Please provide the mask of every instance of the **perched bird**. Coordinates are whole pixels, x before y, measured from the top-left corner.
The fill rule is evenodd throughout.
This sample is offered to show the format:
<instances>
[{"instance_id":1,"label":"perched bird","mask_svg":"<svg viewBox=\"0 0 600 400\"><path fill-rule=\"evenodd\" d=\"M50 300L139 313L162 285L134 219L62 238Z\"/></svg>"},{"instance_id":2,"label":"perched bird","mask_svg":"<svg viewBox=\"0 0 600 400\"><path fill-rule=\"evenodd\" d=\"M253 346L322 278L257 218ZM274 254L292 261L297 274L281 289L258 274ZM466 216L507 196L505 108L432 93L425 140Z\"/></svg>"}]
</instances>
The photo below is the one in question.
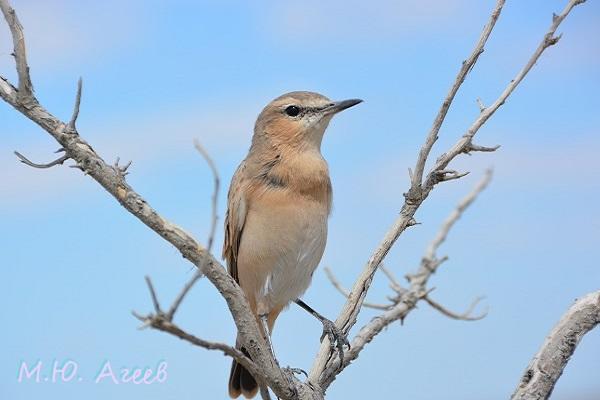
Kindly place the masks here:
<instances>
[{"instance_id":1,"label":"perched bird","mask_svg":"<svg viewBox=\"0 0 600 400\"><path fill-rule=\"evenodd\" d=\"M227 263L229 272L241 287L268 343L276 319L284 307L294 300L325 324L322 338L326 334L339 345L348 341L334 325L299 299L309 286L313 274L324 252L327 236L327 224L332 202L332 191L327 164L320 151L323 135L334 114L362 102L358 99L335 102L318 93L298 91L285 94L275 99L264 108L257 119L249 153L239 166L232 179L228 195L228 208L225 220L225 234L223 257ZM234 399L242 394L247 398L255 397L259 385L249 372L234 360L232 365L229 382L229 395ZM238 342L238 346L247 354Z\"/></svg>"}]
</instances>

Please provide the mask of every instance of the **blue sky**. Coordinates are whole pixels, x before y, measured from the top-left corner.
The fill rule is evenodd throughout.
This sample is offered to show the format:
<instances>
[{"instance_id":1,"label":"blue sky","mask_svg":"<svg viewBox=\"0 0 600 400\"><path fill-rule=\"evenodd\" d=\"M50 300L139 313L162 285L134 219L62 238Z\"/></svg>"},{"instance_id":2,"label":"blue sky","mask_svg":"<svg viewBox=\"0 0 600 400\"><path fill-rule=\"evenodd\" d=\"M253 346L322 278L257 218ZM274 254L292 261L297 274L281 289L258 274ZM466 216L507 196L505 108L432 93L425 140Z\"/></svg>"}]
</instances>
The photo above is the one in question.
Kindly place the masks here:
<instances>
[{"instance_id":1,"label":"blue sky","mask_svg":"<svg viewBox=\"0 0 600 400\"><path fill-rule=\"evenodd\" d=\"M197 137L212 154L226 183L247 150L256 114L273 97L291 90L314 90L336 99L359 97L366 102L336 117L325 138L322 151L329 162L334 188L334 206L327 249L321 265L329 265L348 287L399 211L417 152L460 63L470 51L493 6L494 1L386 1L360 2L118 1L14 0L27 36L32 77L39 100L54 114L67 120L71 112L77 77L84 76L84 93L78 130L106 160L133 160L129 182L163 215L205 241L209 225L211 181L209 171L192 146ZM327 398L504 399L511 394L524 368L558 318L577 297L599 288L600 272L596 257L600 236L599 180L600 4L590 1L576 9L558 31L565 33L558 46L549 49L508 102L479 133L477 143L503 146L497 153L461 157L453 165L472 175L437 188L416 215L420 224L405 233L385 261L400 277L415 268L427 243L456 202L468 192L489 165L496 170L492 184L459 222L439 252L451 258L432 279L435 299L458 311L483 294L490 315L478 323L453 321L422 305L404 321L385 330L333 384ZM38 162L51 159L57 143L7 105L0 105L0 210L3 277L0 281L1 319L0 397L8 399L135 398L158 399L225 399L229 360L217 353L196 348L157 331L139 331L130 311L150 312L151 303L142 277L152 276L163 304L168 304L191 275L190 265L170 246L127 213L91 179L68 167L37 171L18 163L11 151L17 149ZM552 12L560 12L566 1L508 1L486 50L456 99L433 154L433 160L459 137L478 113L476 97L490 104L528 58L549 25ZM205 279L196 286L178 314L179 325L204 338L234 343L235 330L223 300ZM317 350L320 324L293 306L279 320L273 339L281 364L308 369ZM584 339L556 388L553 399L589 400L600 396L600 334L595 330ZM162 359L168 363L168 380L150 385L94 383L93 378L107 360L114 368L155 367ZM48 376L54 362L76 361L82 382L17 382L21 361L33 365L40 359ZM343 303L320 267L304 300L333 319ZM3 24L0 30L0 74L14 79L9 33ZM369 297L376 302L390 293L379 274ZM359 327L376 314L366 309L359 320ZM220 253L222 232L219 228L216 252ZM226 204L221 194L220 215Z\"/></svg>"}]
</instances>

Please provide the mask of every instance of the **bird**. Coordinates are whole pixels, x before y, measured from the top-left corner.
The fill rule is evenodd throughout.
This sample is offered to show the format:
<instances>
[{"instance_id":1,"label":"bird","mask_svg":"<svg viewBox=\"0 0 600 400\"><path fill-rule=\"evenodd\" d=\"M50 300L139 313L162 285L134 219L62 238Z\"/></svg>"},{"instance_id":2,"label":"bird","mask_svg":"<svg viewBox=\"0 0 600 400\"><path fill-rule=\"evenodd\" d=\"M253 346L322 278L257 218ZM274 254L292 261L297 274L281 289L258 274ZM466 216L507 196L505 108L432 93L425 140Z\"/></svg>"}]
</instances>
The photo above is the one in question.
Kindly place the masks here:
<instances>
[{"instance_id":1,"label":"bird","mask_svg":"<svg viewBox=\"0 0 600 400\"><path fill-rule=\"evenodd\" d=\"M335 101L315 92L297 91L281 95L266 105L257 118L249 152L233 175L228 193L228 206L225 218L225 235L222 255L230 274L241 288L268 344L277 317L291 302L295 302L323 323L323 339L325 335L337 343L338 350L349 343L344 334L330 321L314 310L299 298L311 284L312 276L323 255L327 239L328 219L332 205L332 187L327 163L321 152L321 144L325 131L335 114L363 102L359 99ZM240 364L233 360L228 385L229 396L234 399L242 395L246 398L254 398L259 388L256 379ZM237 337L236 347L249 356Z\"/></svg>"}]
</instances>

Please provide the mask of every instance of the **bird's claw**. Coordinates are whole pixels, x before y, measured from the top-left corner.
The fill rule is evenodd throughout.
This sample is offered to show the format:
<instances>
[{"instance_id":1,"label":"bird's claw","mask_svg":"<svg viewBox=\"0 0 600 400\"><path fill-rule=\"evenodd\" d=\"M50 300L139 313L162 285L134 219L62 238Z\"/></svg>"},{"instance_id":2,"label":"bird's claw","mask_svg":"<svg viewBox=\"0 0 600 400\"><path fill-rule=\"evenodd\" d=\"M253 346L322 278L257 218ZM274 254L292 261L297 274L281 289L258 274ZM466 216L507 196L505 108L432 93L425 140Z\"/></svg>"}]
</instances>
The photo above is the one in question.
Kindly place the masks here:
<instances>
[{"instance_id":1,"label":"bird's claw","mask_svg":"<svg viewBox=\"0 0 600 400\"><path fill-rule=\"evenodd\" d=\"M320 338L321 343L327 335L330 343L330 348L332 352L337 350L340 360L340 368L344 363L344 346L350 348L350 344L348 340L346 335L338 328L335 325L332 321L328 320L322 321L323 325L323 332Z\"/></svg>"},{"instance_id":2,"label":"bird's claw","mask_svg":"<svg viewBox=\"0 0 600 400\"><path fill-rule=\"evenodd\" d=\"M302 374L306 376L308 379L308 375L306 371L300 368L296 368L288 366L289 367L284 368L286 371L287 372L293 375L298 375Z\"/></svg>"},{"instance_id":3,"label":"bird's claw","mask_svg":"<svg viewBox=\"0 0 600 400\"><path fill-rule=\"evenodd\" d=\"M291 394L290 399L299 399L299 395L298 390L296 386L297 378L296 380L295 374L299 374L301 373L305 374L308 379L307 373L303 370L299 368L294 368L289 366L282 369L286 378L288 381ZM278 399L279 400L279 396Z\"/></svg>"}]
</instances>

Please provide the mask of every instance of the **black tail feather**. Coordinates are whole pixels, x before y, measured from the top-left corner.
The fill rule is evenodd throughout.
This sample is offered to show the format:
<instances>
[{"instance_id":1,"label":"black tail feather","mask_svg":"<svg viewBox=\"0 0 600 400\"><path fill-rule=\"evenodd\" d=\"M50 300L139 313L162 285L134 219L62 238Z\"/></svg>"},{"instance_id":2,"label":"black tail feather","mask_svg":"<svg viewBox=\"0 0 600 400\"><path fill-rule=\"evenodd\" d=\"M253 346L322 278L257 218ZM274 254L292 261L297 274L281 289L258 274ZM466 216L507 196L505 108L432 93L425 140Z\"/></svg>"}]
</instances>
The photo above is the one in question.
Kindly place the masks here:
<instances>
[{"instance_id":1,"label":"black tail feather","mask_svg":"<svg viewBox=\"0 0 600 400\"><path fill-rule=\"evenodd\" d=\"M229 379L229 396L234 399L242 395L248 399L252 398L258 393L258 385L252 374L235 360L233 360ZM246 349L242 347L241 350L247 357L250 357Z\"/></svg>"}]
</instances>

